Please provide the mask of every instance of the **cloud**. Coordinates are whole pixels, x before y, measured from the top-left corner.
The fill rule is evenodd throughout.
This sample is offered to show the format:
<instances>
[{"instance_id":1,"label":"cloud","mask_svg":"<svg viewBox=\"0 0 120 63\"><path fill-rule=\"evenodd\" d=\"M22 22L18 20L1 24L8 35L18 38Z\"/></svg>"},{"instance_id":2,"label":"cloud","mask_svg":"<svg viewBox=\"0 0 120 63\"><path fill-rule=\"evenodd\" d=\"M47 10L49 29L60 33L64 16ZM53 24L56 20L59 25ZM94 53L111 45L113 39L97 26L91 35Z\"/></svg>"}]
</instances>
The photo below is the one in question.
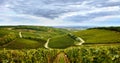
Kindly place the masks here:
<instances>
[{"instance_id":1,"label":"cloud","mask_svg":"<svg viewBox=\"0 0 120 63\"><path fill-rule=\"evenodd\" d=\"M120 26L120 21L119 23L120 17L120 15L109 15L111 16L107 16L97 17L87 22L92 23L95 25L100 26Z\"/></svg>"},{"instance_id":2,"label":"cloud","mask_svg":"<svg viewBox=\"0 0 120 63\"><path fill-rule=\"evenodd\" d=\"M0 22L3 22L1 23L0 24L0 25L5 24L3 25L7 24L11 25L9 24L22 25L20 24L29 25L43 25L50 26L52 24L53 25L58 24L60 23L56 21L56 22L50 19L42 17L38 17L30 15L21 14L17 15L6 15L2 14L4 15L0 15L1 19L0 17Z\"/></svg>"},{"instance_id":3,"label":"cloud","mask_svg":"<svg viewBox=\"0 0 120 63\"><path fill-rule=\"evenodd\" d=\"M115 7L110 7L98 8L94 8L89 11L85 11L71 12L67 13L63 15L59 16L60 17L55 19L61 19L69 21L77 21L75 22L82 21L86 21L90 19L92 19L98 17L112 15L116 15L120 14L119 9L120 11L120 8L117 6L113 6Z\"/></svg>"},{"instance_id":4,"label":"cloud","mask_svg":"<svg viewBox=\"0 0 120 63\"><path fill-rule=\"evenodd\" d=\"M120 2L120 0L110 0L107 2Z\"/></svg>"},{"instance_id":5,"label":"cloud","mask_svg":"<svg viewBox=\"0 0 120 63\"><path fill-rule=\"evenodd\" d=\"M79 8L80 4L83 4L81 2L84 0L78 0L80 1L76 0L68 0L70 1L64 0L35 0L37 1L30 0L26 2L25 0L14 0L16 1L9 0L7 4L9 4L8 7L16 12L20 13L33 15L43 17L49 18L53 19L58 17L60 15L67 12L71 12L75 11L80 10ZM76 8L77 9L72 9L72 8Z\"/></svg>"},{"instance_id":6,"label":"cloud","mask_svg":"<svg viewBox=\"0 0 120 63\"><path fill-rule=\"evenodd\" d=\"M93 22L99 22L99 18L107 16L113 16L118 17L116 16L120 15L119 9L120 11L120 1L118 0L28 0L30 1L24 0L1 0L0 3L0 19L3 24L4 22L2 21L8 22L14 22L16 24L29 24L46 25L80 25L84 24L88 25L90 24L89 21L93 20ZM103 19L104 21L104 18Z\"/></svg>"}]
</instances>

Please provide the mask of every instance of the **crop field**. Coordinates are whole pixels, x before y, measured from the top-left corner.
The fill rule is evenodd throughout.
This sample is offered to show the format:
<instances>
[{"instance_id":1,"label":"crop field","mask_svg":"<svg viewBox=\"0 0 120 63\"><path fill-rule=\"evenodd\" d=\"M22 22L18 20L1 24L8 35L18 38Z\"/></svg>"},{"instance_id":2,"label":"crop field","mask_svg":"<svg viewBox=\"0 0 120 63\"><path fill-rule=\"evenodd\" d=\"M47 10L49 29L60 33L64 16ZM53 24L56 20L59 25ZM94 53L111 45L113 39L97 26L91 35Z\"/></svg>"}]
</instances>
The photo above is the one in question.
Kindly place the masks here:
<instances>
[{"instance_id":1,"label":"crop field","mask_svg":"<svg viewBox=\"0 0 120 63\"><path fill-rule=\"evenodd\" d=\"M6 62L11 63L68 63L66 62L71 63L119 63L120 61L120 46L108 46L92 47L88 47L82 46L80 47L75 47L69 48L62 50L64 49L56 49L52 50L44 49L39 48L39 49L21 50L9 50L3 49L5 50L0 51L0 60L1 58L0 62L3 63L8 63ZM62 57L64 58L61 58Z\"/></svg>"},{"instance_id":2,"label":"crop field","mask_svg":"<svg viewBox=\"0 0 120 63\"><path fill-rule=\"evenodd\" d=\"M70 37L66 35L62 35L64 36L59 36L51 39L48 46L51 48L64 48L69 47L74 45L75 40Z\"/></svg>"},{"instance_id":3,"label":"crop field","mask_svg":"<svg viewBox=\"0 0 120 63\"><path fill-rule=\"evenodd\" d=\"M27 39L15 39L15 40L5 45L4 48L13 49L31 49L43 47L42 45L44 45L38 42L38 41Z\"/></svg>"}]
</instances>

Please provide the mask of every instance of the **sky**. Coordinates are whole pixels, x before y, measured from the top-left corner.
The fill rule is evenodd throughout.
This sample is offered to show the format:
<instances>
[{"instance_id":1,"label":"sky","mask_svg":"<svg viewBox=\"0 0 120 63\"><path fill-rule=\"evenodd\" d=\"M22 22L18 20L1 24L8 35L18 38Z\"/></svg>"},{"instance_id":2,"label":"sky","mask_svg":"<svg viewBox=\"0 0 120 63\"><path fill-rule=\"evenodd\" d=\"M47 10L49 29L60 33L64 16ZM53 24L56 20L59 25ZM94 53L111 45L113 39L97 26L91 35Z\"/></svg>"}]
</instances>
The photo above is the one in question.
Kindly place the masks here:
<instances>
[{"instance_id":1,"label":"sky","mask_svg":"<svg viewBox=\"0 0 120 63\"><path fill-rule=\"evenodd\" d=\"M120 0L0 0L0 25L31 25L48 26L120 26Z\"/></svg>"}]
</instances>

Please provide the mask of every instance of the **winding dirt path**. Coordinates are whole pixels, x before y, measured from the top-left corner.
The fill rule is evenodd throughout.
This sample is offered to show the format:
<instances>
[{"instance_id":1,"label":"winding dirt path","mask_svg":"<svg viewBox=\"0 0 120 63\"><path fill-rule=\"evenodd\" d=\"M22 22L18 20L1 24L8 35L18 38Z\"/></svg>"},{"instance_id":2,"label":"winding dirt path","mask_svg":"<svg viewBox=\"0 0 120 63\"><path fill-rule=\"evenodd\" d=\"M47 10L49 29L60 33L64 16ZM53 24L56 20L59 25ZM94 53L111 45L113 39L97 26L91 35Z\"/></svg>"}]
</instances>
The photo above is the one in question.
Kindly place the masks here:
<instances>
[{"instance_id":1,"label":"winding dirt path","mask_svg":"<svg viewBox=\"0 0 120 63\"><path fill-rule=\"evenodd\" d=\"M86 42L80 37L77 38L80 40L80 43L76 44L77 45L81 45Z\"/></svg>"},{"instance_id":2,"label":"winding dirt path","mask_svg":"<svg viewBox=\"0 0 120 63\"><path fill-rule=\"evenodd\" d=\"M46 43L45 43L44 47L48 49L52 49L49 47L48 48L48 44L51 38L48 38Z\"/></svg>"},{"instance_id":3,"label":"winding dirt path","mask_svg":"<svg viewBox=\"0 0 120 63\"><path fill-rule=\"evenodd\" d=\"M22 38L22 34L23 33L19 32L19 37Z\"/></svg>"}]
</instances>

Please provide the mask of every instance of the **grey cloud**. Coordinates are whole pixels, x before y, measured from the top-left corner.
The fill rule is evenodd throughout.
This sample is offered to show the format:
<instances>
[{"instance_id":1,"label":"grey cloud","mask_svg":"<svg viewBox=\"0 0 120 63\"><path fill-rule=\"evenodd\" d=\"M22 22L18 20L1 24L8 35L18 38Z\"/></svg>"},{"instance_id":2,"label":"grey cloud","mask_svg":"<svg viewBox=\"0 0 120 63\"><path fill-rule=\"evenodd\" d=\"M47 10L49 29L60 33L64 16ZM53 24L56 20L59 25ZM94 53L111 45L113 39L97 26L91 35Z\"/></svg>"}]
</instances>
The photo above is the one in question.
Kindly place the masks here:
<instances>
[{"instance_id":1,"label":"grey cloud","mask_svg":"<svg viewBox=\"0 0 120 63\"><path fill-rule=\"evenodd\" d=\"M109 2L109 0L95 0L86 4L89 5L97 7L107 7L116 6L120 6L120 1L118 2Z\"/></svg>"},{"instance_id":2,"label":"grey cloud","mask_svg":"<svg viewBox=\"0 0 120 63\"><path fill-rule=\"evenodd\" d=\"M113 2L108 2L108 0L89 0L90 1L90 2L87 2L88 1L88 0L28 0L30 1L26 0L14 0L14 1L12 0L1 0L0 3L3 3L3 1L6 2L5 1L8 3L5 3L10 5L9 8L13 10L18 13L24 14L28 14L36 16L44 17L52 19L56 18L60 16L65 13L73 12L77 12L85 10L89 11L91 8L92 7L98 8L99 7L103 7L116 6L120 5L120 2L116 2L112 3ZM104 12L104 9L102 13L97 13L87 14L87 16L80 16L82 15L75 16L71 16L71 20L79 21L92 19L93 18L101 16L110 15L119 14L119 12ZM82 5L85 1L86 3L84 5L84 7L78 7L75 5ZM69 17L65 19L70 20L69 18Z\"/></svg>"},{"instance_id":3,"label":"grey cloud","mask_svg":"<svg viewBox=\"0 0 120 63\"><path fill-rule=\"evenodd\" d=\"M65 18L64 20L67 21L79 22L88 21L95 18L100 17L113 15L117 15L120 14L119 10L118 12L110 11L112 12L104 12L94 13L90 13L85 16L78 15Z\"/></svg>"},{"instance_id":4,"label":"grey cloud","mask_svg":"<svg viewBox=\"0 0 120 63\"><path fill-rule=\"evenodd\" d=\"M0 0L0 4L3 4L5 1L6 0Z\"/></svg>"},{"instance_id":5,"label":"grey cloud","mask_svg":"<svg viewBox=\"0 0 120 63\"><path fill-rule=\"evenodd\" d=\"M107 3L102 5L101 7L105 7L116 6L120 6L120 2L115 2L111 3Z\"/></svg>"},{"instance_id":6,"label":"grey cloud","mask_svg":"<svg viewBox=\"0 0 120 63\"><path fill-rule=\"evenodd\" d=\"M4 5L6 2L6 0L0 0L0 7Z\"/></svg>"},{"instance_id":7,"label":"grey cloud","mask_svg":"<svg viewBox=\"0 0 120 63\"><path fill-rule=\"evenodd\" d=\"M38 0L34 1L32 0L27 1L23 0L18 0L12 1L13 0L9 1L9 4L13 5L10 7L8 7L19 13L30 14L31 15L40 16L53 19L54 18L55 18L64 13L70 12L74 12L79 10L80 9L70 8L66 6L78 4L77 5L79 4L80 6L80 2L81 4L83 0L68 0L70 1L66 0Z\"/></svg>"}]
</instances>

